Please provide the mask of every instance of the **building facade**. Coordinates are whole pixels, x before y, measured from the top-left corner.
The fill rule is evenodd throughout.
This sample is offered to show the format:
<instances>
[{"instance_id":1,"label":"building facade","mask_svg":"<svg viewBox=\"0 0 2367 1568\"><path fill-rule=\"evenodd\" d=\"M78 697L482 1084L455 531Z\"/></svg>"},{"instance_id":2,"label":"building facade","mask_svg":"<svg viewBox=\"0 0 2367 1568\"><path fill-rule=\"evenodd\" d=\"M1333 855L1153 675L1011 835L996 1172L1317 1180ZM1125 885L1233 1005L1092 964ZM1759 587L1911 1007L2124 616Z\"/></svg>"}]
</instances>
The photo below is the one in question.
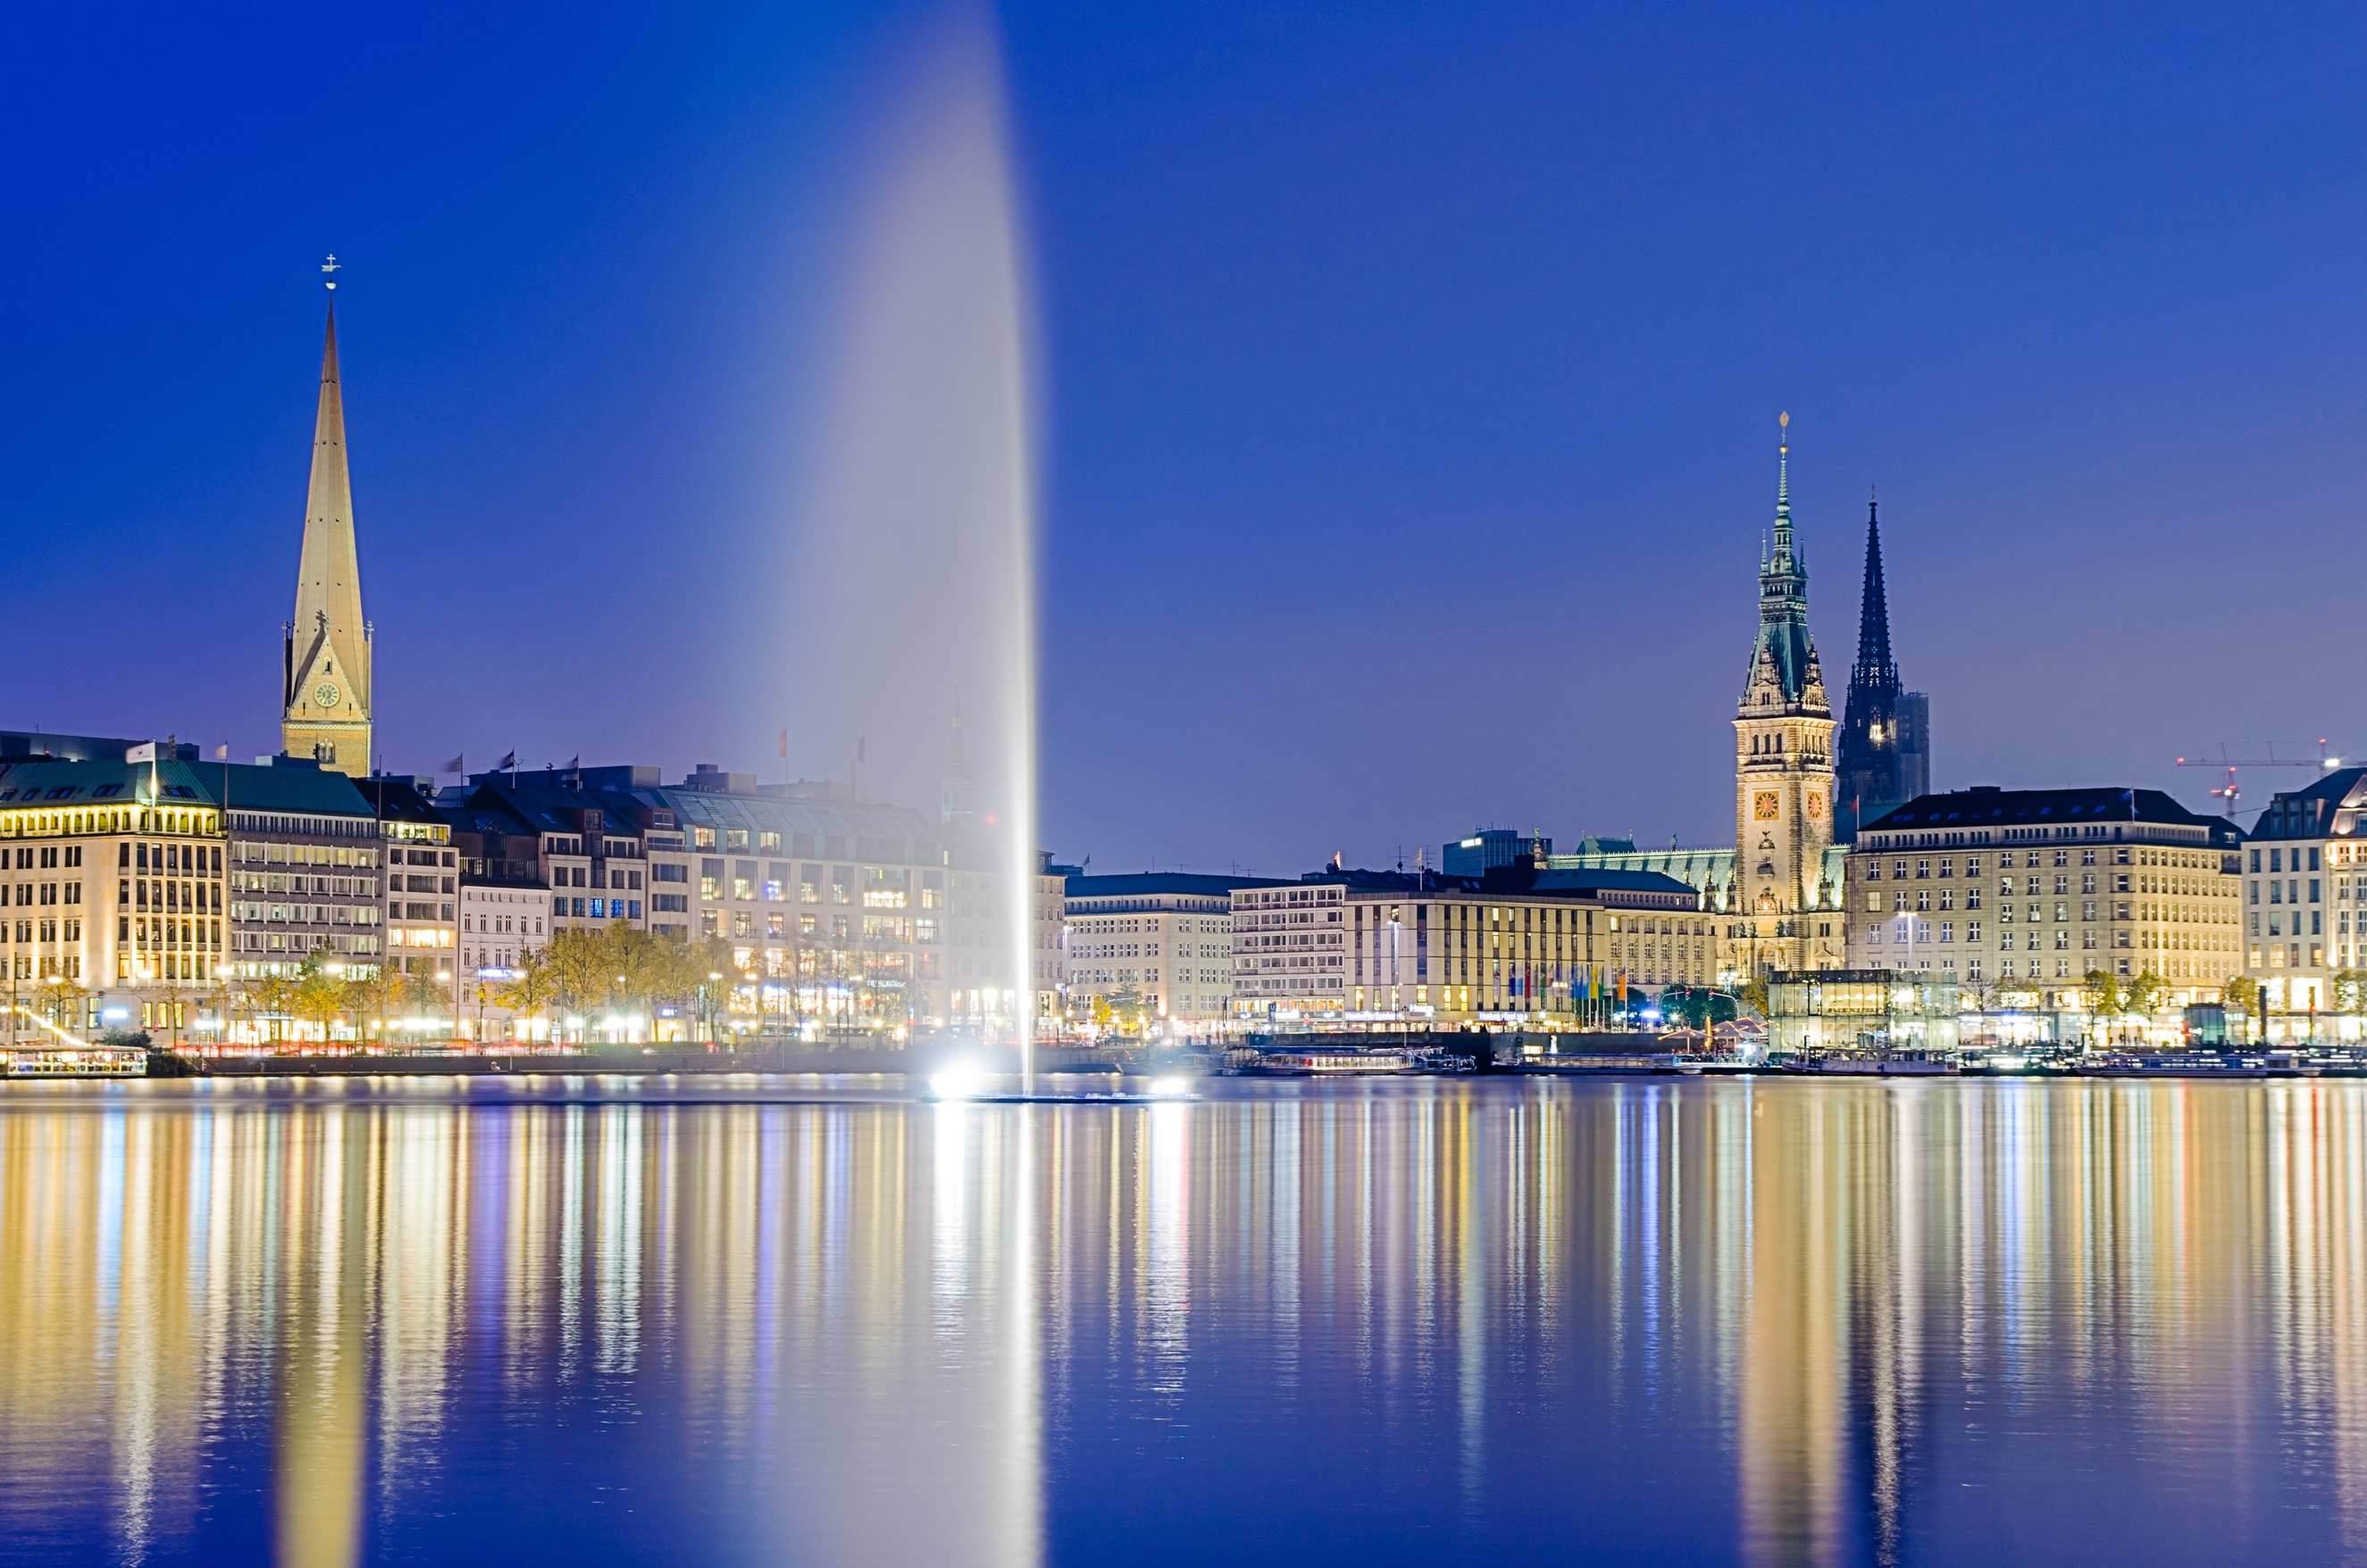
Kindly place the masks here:
<instances>
[{"instance_id":1,"label":"building facade","mask_svg":"<svg viewBox=\"0 0 2367 1568\"><path fill-rule=\"evenodd\" d=\"M2198 816L2158 791L2114 788L2012 792L1980 788L1925 795L1866 826L1846 858L1851 968L1952 972L1963 984L2075 986L2092 969L2128 978L2147 973L2166 981L2177 1004L2214 1000L2243 963L2238 831L2224 819Z\"/></svg>"},{"instance_id":2,"label":"building facade","mask_svg":"<svg viewBox=\"0 0 2367 1568\"><path fill-rule=\"evenodd\" d=\"M550 929L552 892L541 871L540 833L500 796L482 795L471 787L457 802L437 801L438 813L447 824L458 864L459 911L459 950L461 972L479 983L495 985L510 977L547 944Z\"/></svg>"},{"instance_id":3,"label":"building facade","mask_svg":"<svg viewBox=\"0 0 2367 1568\"><path fill-rule=\"evenodd\" d=\"M361 977L386 962L385 854L374 809L351 779L305 758L278 757L269 766L242 767L221 763L186 764L189 787L220 802L227 822L232 945L228 960L232 979L291 975L316 951Z\"/></svg>"},{"instance_id":4,"label":"building facade","mask_svg":"<svg viewBox=\"0 0 2367 1568\"><path fill-rule=\"evenodd\" d=\"M0 957L15 1005L33 1004L67 1027L187 1031L209 1008L218 1014L235 982L295 971L315 951L367 973L382 960L379 852L372 812L348 778L304 764L257 768L168 759L155 761L0 763Z\"/></svg>"},{"instance_id":5,"label":"building facade","mask_svg":"<svg viewBox=\"0 0 2367 1568\"><path fill-rule=\"evenodd\" d=\"M1835 841L1849 844L1862 826L1930 792L1930 740L1928 696L1905 691L1892 653L1876 505L1870 499L1866 555L1857 658L1852 672L1838 746L1834 824Z\"/></svg>"},{"instance_id":6,"label":"building facade","mask_svg":"<svg viewBox=\"0 0 2367 1568\"><path fill-rule=\"evenodd\" d=\"M1009 879L994 836L973 828L942 825L893 803L860 799L850 785L830 782L760 786L753 776L703 766L654 796L674 813L687 844L686 914L695 936L726 941L742 970L795 992L798 1010L832 1024L896 1026L978 1021L1029 1003L1027 957L1008 901Z\"/></svg>"},{"instance_id":7,"label":"building facade","mask_svg":"<svg viewBox=\"0 0 2367 1568\"><path fill-rule=\"evenodd\" d=\"M685 935L688 923L686 860L674 810L659 797L657 768L626 765L472 774L464 795L447 791L437 801L441 816L458 829L474 835L468 858L483 863L482 878L513 890L538 881L548 892L544 913L548 935L572 929L598 931L621 921L638 929L651 925L653 840L673 845L664 854L676 878L671 934Z\"/></svg>"},{"instance_id":8,"label":"building facade","mask_svg":"<svg viewBox=\"0 0 2367 1568\"><path fill-rule=\"evenodd\" d=\"M371 628L363 615L333 303L327 323L307 504L293 615L285 632L282 731L284 754L316 761L323 767L358 777L371 772L373 685Z\"/></svg>"},{"instance_id":9,"label":"building facade","mask_svg":"<svg viewBox=\"0 0 2367 1568\"><path fill-rule=\"evenodd\" d=\"M229 938L224 898L225 829L218 804L193 786L181 761L159 763L32 761L0 764L0 895L7 915L0 926L13 1035L19 1007L30 1007L69 1030L99 1028L104 1000L113 997L113 1026L136 1027L155 1004L200 998L220 989Z\"/></svg>"},{"instance_id":10,"label":"building facade","mask_svg":"<svg viewBox=\"0 0 2367 1568\"><path fill-rule=\"evenodd\" d=\"M1607 1017L1610 1002L1640 984L1635 975L1648 963L1672 978L1692 976L1705 984L1715 962L1713 929L1693 889L1658 874L1541 869L1533 863L1501 865L1478 876L1339 869L1309 874L1297 883L1237 887L1232 895L1233 1011L1241 1022L1295 1020L1569 1022Z\"/></svg>"},{"instance_id":11,"label":"building facade","mask_svg":"<svg viewBox=\"0 0 2367 1568\"><path fill-rule=\"evenodd\" d=\"M388 963L397 973L433 980L456 1005L463 990L458 955L459 869L447 819L427 798L420 781L378 774L356 782L375 812L385 863L385 940Z\"/></svg>"},{"instance_id":12,"label":"building facade","mask_svg":"<svg viewBox=\"0 0 2367 1568\"><path fill-rule=\"evenodd\" d=\"M1065 1021L1070 986L1067 961L1066 886L1072 868L1053 865L1050 852L1041 854L1036 882L1031 960L1031 981L1035 993L1035 1016L1040 1027Z\"/></svg>"},{"instance_id":13,"label":"building facade","mask_svg":"<svg viewBox=\"0 0 2367 1568\"><path fill-rule=\"evenodd\" d=\"M1070 1009L1080 1021L1089 1018L1096 999L1120 1011L1138 1005L1147 1016L1189 1025L1219 1022L1233 1011L1232 923L1236 890L1285 886L1278 882L1181 873L1067 876L1063 889Z\"/></svg>"},{"instance_id":14,"label":"building facade","mask_svg":"<svg viewBox=\"0 0 2367 1568\"><path fill-rule=\"evenodd\" d=\"M2361 853L2362 818L2367 818L2367 767L2333 771L2303 790L2278 793L2260 814L2242 848L2243 972L2260 984L2270 1012L2290 1014L2330 1010L2336 1004L2335 979L2367 964L2367 857Z\"/></svg>"}]
</instances>

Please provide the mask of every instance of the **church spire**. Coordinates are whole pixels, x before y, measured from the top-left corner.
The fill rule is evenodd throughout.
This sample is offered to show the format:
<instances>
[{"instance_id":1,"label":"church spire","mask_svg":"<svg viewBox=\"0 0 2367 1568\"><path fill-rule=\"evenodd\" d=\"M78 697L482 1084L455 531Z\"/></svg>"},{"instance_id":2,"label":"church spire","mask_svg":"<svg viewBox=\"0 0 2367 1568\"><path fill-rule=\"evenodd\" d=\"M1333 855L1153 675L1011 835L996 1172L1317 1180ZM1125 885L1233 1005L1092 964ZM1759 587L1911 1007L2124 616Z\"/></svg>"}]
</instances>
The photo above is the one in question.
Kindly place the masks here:
<instances>
[{"instance_id":1,"label":"church spire","mask_svg":"<svg viewBox=\"0 0 2367 1568\"><path fill-rule=\"evenodd\" d=\"M972 779L967 765L966 748L958 695L957 692L953 715L951 757L941 779L941 823L947 825L967 825L973 821Z\"/></svg>"},{"instance_id":2,"label":"church spire","mask_svg":"<svg viewBox=\"0 0 2367 1568\"><path fill-rule=\"evenodd\" d=\"M1878 502L1870 492L1868 535L1857 660L1852 677L1852 688L1896 689L1900 683L1892 657L1886 606L1886 596L1878 526Z\"/></svg>"},{"instance_id":3,"label":"church spire","mask_svg":"<svg viewBox=\"0 0 2367 1568\"><path fill-rule=\"evenodd\" d=\"M1779 414L1779 481L1774 532L1775 551L1779 566L1788 565L1793 548L1792 523L1788 496L1788 411Z\"/></svg>"},{"instance_id":4,"label":"church spire","mask_svg":"<svg viewBox=\"0 0 2367 1568\"><path fill-rule=\"evenodd\" d=\"M349 774L369 771L372 692L369 626L363 617L333 299L327 320L294 614L284 651L283 749L289 755L311 757Z\"/></svg>"}]
</instances>

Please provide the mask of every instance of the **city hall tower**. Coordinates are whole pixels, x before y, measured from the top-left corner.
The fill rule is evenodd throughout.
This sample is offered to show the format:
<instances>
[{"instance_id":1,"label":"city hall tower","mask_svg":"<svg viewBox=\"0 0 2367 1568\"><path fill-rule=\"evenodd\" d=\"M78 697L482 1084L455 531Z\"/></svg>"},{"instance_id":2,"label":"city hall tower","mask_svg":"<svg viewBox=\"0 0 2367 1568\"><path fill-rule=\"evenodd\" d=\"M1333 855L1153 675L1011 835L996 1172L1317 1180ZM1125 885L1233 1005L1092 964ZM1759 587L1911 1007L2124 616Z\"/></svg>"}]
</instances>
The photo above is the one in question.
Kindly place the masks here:
<instances>
[{"instance_id":1,"label":"city hall tower","mask_svg":"<svg viewBox=\"0 0 2367 1568\"><path fill-rule=\"evenodd\" d=\"M1737 750L1737 850L1727 939L1728 967L1750 975L1818 967L1812 911L1829 907L1834 890L1823 886L1825 851L1831 842L1834 768L1830 746L1834 726L1807 618L1806 567L1795 547L1788 494L1788 413L1780 420L1778 493L1771 549L1762 549L1759 628L1735 722Z\"/></svg>"}]
</instances>

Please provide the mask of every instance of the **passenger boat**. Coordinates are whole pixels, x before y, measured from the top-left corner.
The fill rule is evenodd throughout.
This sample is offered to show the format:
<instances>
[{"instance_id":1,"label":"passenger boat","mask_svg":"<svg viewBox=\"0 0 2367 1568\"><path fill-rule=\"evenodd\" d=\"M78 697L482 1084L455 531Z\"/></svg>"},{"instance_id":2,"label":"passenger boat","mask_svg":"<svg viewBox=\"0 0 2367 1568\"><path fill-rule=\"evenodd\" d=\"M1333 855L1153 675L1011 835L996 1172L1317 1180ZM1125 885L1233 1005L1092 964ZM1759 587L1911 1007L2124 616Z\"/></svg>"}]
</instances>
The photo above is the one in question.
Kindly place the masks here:
<instances>
[{"instance_id":1,"label":"passenger boat","mask_svg":"<svg viewBox=\"0 0 2367 1568\"><path fill-rule=\"evenodd\" d=\"M0 1077L15 1079L41 1078L142 1077L147 1074L147 1053L140 1048L55 1043L0 1050Z\"/></svg>"},{"instance_id":2,"label":"passenger boat","mask_svg":"<svg viewBox=\"0 0 2367 1568\"><path fill-rule=\"evenodd\" d=\"M2265 1057L2208 1052L2181 1052L2160 1054L2112 1054L2090 1056L2079 1069L2082 1076L2100 1077L2195 1077L2207 1078L2260 1078L2271 1075Z\"/></svg>"},{"instance_id":3,"label":"passenger boat","mask_svg":"<svg viewBox=\"0 0 2367 1568\"><path fill-rule=\"evenodd\" d=\"M1253 1076L1335 1077L1401 1074L1414 1070L1411 1052L1308 1045L1274 1050L1242 1048L1228 1054L1228 1072Z\"/></svg>"},{"instance_id":4,"label":"passenger boat","mask_svg":"<svg viewBox=\"0 0 2367 1568\"><path fill-rule=\"evenodd\" d=\"M1795 1057L1782 1064L1783 1071L1807 1075L1864 1077L1912 1077L1957 1076L1961 1070L1955 1059L1925 1051L1872 1054L1837 1054Z\"/></svg>"}]
</instances>

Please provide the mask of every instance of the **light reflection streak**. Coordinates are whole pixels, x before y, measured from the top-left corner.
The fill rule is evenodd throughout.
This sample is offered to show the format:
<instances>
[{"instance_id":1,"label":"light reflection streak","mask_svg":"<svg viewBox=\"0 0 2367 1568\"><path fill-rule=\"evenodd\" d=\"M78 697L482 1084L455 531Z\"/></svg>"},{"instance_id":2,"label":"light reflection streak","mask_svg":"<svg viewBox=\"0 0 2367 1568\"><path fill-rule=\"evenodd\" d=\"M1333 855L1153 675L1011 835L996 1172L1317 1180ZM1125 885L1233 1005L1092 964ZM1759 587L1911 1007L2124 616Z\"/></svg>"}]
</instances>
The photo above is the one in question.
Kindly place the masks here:
<instances>
[{"instance_id":1,"label":"light reflection streak","mask_svg":"<svg viewBox=\"0 0 2367 1568\"><path fill-rule=\"evenodd\" d=\"M716 1479L714 1537L682 1545L694 1557L1042 1561L1057 1528L1047 1432L1115 1407L1144 1453L1202 1463L1221 1381L1253 1374L1258 1441L1279 1445L1342 1411L1370 1452L1424 1455L1450 1527L1482 1546L1522 1503L1508 1468L1591 1431L1649 1446L1699 1400L1713 1417L1681 1439L1721 1467L1736 1553L1760 1562L1907 1561L1963 1500L1943 1488L2009 1463L2013 1428L2121 1411L2124 1448L2194 1494L2225 1497L2248 1463L2323 1489L2327 1553L2367 1543L2367 1085L1762 1085L1445 1086L1109 1110L955 1106L497 1107L228 1090L0 1100L0 1509L15 1528L94 1514L109 1555L169 1554L205 1528L209 1495L253 1489L289 1562L357 1562L460 1483L486 1431L529 1430L537 1442L656 1426ZM2023 1495L2077 1496L2075 1475L2019 1473ZM943 1506L910 1508L900 1479L920 1464ZM583 1417L537 1431L536 1413L563 1406ZM234 1437L270 1433L261 1464Z\"/></svg>"}]
</instances>

